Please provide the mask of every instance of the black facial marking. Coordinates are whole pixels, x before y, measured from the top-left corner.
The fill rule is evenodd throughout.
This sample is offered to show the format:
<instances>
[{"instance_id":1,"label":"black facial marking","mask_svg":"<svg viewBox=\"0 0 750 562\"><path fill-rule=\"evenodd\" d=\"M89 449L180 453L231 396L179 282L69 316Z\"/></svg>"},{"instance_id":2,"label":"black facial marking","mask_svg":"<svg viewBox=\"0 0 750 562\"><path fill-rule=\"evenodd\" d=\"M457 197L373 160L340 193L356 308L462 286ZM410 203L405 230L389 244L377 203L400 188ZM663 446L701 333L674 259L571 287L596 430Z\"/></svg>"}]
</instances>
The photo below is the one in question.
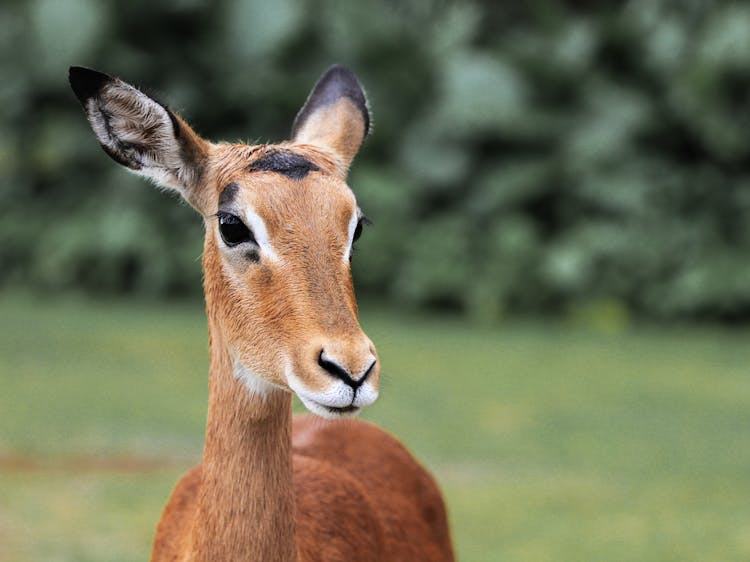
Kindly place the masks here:
<instances>
[{"instance_id":1,"label":"black facial marking","mask_svg":"<svg viewBox=\"0 0 750 562\"><path fill-rule=\"evenodd\" d=\"M236 197L239 190L239 186L234 182L227 185L222 191L219 197L219 208L223 208L228 207L233 203Z\"/></svg>"},{"instance_id":2,"label":"black facial marking","mask_svg":"<svg viewBox=\"0 0 750 562\"><path fill-rule=\"evenodd\" d=\"M297 132L304 124L312 113L318 109L334 103L343 97L350 99L360 112L364 123L364 135L366 136L370 128L370 120L365 95L355 75L348 69L340 65L333 65L323 74L314 87L305 104L296 117L292 129L292 139L296 136Z\"/></svg>"},{"instance_id":3,"label":"black facial marking","mask_svg":"<svg viewBox=\"0 0 750 562\"><path fill-rule=\"evenodd\" d=\"M293 179L298 180L306 177L309 172L314 171L319 171L320 168L302 156L293 152L286 150L274 150L265 154L250 164L249 171L269 171L279 173Z\"/></svg>"}]
</instances>

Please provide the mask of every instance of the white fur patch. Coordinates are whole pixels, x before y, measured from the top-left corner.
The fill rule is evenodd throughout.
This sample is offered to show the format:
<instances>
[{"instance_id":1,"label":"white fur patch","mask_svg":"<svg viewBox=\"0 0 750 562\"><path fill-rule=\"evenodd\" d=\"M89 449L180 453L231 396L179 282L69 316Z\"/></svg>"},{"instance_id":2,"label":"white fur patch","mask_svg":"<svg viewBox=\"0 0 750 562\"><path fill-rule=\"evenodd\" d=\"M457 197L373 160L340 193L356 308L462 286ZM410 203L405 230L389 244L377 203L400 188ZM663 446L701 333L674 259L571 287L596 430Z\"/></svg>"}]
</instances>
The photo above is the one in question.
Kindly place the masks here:
<instances>
[{"instance_id":1,"label":"white fur patch","mask_svg":"<svg viewBox=\"0 0 750 562\"><path fill-rule=\"evenodd\" d=\"M244 212L246 224L251 230L261 250L266 256L275 261L279 261L279 257L272 246L265 223L261 217L251 208L246 208Z\"/></svg>"},{"instance_id":2,"label":"white fur patch","mask_svg":"<svg viewBox=\"0 0 750 562\"><path fill-rule=\"evenodd\" d=\"M234 375L238 380L242 382L249 391L251 395L263 398L272 392L278 390L278 388L264 379L242 364L237 357L233 362Z\"/></svg>"},{"instance_id":3,"label":"white fur patch","mask_svg":"<svg viewBox=\"0 0 750 562\"><path fill-rule=\"evenodd\" d=\"M348 238L346 250L344 256L344 261L347 262L350 260L352 250L354 233L362 215L358 207L350 220L348 234Z\"/></svg>"},{"instance_id":4,"label":"white fur patch","mask_svg":"<svg viewBox=\"0 0 750 562\"><path fill-rule=\"evenodd\" d=\"M377 400L379 393L374 387L370 381L366 380L358 389L353 405L359 407L369 406Z\"/></svg>"}]
</instances>

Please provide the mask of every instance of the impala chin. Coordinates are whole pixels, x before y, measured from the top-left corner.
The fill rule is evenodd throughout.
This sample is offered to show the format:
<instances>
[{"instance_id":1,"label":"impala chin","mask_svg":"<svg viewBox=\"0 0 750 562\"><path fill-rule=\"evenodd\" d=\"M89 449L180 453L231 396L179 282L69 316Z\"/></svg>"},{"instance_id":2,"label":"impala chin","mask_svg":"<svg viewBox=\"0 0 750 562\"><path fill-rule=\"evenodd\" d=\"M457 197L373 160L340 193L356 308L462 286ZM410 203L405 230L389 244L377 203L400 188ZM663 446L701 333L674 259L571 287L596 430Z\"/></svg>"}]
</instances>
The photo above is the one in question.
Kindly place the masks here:
<instances>
[{"instance_id":1,"label":"impala chin","mask_svg":"<svg viewBox=\"0 0 750 562\"><path fill-rule=\"evenodd\" d=\"M333 419L356 416L364 407L373 404L378 397L378 392L369 380L364 382L356 391L341 381L333 381L322 391L309 389L300 378L292 370L287 370L287 383L292 391L299 397L301 401L310 412L324 418Z\"/></svg>"}]
</instances>

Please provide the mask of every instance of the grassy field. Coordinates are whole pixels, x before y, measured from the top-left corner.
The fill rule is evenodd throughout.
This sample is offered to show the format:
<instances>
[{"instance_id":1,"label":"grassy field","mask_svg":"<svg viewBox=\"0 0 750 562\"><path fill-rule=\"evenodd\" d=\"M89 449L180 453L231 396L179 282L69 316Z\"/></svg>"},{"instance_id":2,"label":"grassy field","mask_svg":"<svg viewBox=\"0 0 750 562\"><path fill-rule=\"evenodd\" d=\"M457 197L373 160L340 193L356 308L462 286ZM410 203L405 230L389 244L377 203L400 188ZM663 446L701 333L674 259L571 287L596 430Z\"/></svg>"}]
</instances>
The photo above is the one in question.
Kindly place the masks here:
<instances>
[{"instance_id":1,"label":"grassy field","mask_svg":"<svg viewBox=\"0 0 750 562\"><path fill-rule=\"evenodd\" d=\"M381 398L365 415L400 436L435 473L446 493L458 552L462 561L725 561L750 559L750 331L642 328L611 335L565 324L510 324L494 329L468 327L452 319L406 316L366 305L362 311L363 325L378 346L384 367ZM3 562L46 561L127 561L147 559L154 526L177 475L200 457L206 401L207 346L204 320L200 304L98 303L83 300L47 301L0 295L0 558Z\"/></svg>"}]
</instances>

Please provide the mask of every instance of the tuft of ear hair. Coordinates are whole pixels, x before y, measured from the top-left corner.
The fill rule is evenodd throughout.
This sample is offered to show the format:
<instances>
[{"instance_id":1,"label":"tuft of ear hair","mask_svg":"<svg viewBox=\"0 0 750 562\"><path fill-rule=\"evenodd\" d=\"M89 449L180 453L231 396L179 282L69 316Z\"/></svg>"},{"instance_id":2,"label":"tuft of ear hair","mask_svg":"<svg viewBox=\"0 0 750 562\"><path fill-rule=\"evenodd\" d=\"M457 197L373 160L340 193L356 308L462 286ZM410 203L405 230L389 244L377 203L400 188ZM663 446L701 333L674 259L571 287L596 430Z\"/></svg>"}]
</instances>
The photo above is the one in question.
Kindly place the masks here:
<instances>
[{"instance_id":1,"label":"tuft of ear hair","mask_svg":"<svg viewBox=\"0 0 750 562\"><path fill-rule=\"evenodd\" d=\"M103 150L118 163L167 187L173 188L182 194L188 202L200 211L201 203L198 189L208 149L208 144L195 134L185 122L163 105L120 79L89 68L74 66L69 68L69 81Z\"/></svg>"},{"instance_id":2,"label":"tuft of ear hair","mask_svg":"<svg viewBox=\"0 0 750 562\"><path fill-rule=\"evenodd\" d=\"M344 176L370 129L370 115L364 90L353 73L348 69L340 65L334 65L325 71L313 88L305 103L297 115L292 128L292 138L294 142L314 145L331 153L339 162Z\"/></svg>"}]
</instances>

